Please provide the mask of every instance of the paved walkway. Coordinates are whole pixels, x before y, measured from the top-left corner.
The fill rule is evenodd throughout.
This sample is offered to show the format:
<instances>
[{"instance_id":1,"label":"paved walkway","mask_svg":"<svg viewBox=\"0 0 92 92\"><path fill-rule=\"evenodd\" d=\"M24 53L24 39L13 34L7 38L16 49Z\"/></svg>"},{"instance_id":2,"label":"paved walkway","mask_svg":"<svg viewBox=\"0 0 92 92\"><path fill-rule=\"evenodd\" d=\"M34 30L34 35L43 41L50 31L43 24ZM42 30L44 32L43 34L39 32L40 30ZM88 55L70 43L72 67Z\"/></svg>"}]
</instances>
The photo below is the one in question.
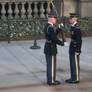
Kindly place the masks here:
<instances>
[{"instance_id":1,"label":"paved walkway","mask_svg":"<svg viewBox=\"0 0 92 92\"><path fill-rule=\"evenodd\" d=\"M61 85L57 86L48 86L46 83L46 65L45 58L43 52L45 40L40 40L38 41L38 45L41 46L41 49L35 50L30 49L30 45L31 47L33 45L33 41L13 41L9 44L6 42L0 42L0 92L44 92L75 92L92 92L92 37L88 38L83 38L83 42L81 58L80 67L81 65L81 83L76 85L74 84L66 84L64 81L68 78L70 77L69 72L69 59L68 52L69 46L65 47L58 46L57 65L57 79L61 81L62 83ZM70 39L67 39L68 42L70 42Z\"/></svg>"}]
</instances>

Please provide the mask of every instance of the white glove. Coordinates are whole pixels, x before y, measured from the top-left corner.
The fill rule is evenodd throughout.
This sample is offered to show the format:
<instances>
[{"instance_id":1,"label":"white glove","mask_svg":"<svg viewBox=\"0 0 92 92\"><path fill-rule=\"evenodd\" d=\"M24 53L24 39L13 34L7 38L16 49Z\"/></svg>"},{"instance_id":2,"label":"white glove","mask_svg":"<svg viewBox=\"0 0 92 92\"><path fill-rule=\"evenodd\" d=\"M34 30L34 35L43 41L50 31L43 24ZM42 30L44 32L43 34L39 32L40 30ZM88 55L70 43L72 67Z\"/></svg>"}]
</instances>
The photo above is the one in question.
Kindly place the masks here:
<instances>
[{"instance_id":1,"label":"white glove","mask_svg":"<svg viewBox=\"0 0 92 92\"><path fill-rule=\"evenodd\" d=\"M64 42L64 46L69 46L69 43L68 42Z\"/></svg>"},{"instance_id":2,"label":"white glove","mask_svg":"<svg viewBox=\"0 0 92 92\"><path fill-rule=\"evenodd\" d=\"M64 27L64 24L62 22L60 25L59 23L59 29L61 26Z\"/></svg>"},{"instance_id":3,"label":"white glove","mask_svg":"<svg viewBox=\"0 0 92 92\"><path fill-rule=\"evenodd\" d=\"M79 53L75 52L76 55L79 55Z\"/></svg>"}]
</instances>

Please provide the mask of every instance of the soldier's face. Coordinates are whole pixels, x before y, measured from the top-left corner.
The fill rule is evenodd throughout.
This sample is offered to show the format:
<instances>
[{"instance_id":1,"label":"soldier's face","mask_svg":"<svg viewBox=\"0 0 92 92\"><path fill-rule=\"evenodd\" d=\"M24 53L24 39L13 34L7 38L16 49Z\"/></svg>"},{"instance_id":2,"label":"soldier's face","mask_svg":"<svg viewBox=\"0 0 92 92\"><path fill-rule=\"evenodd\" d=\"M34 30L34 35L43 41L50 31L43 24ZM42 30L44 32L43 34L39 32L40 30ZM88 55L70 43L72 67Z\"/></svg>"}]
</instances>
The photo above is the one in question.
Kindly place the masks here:
<instances>
[{"instance_id":1,"label":"soldier's face","mask_svg":"<svg viewBox=\"0 0 92 92\"><path fill-rule=\"evenodd\" d=\"M49 18L48 21L54 24L56 24L56 18Z\"/></svg>"},{"instance_id":2,"label":"soldier's face","mask_svg":"<svg viewBox=\"0 0 92 92\"><path fill-rule=\"evenodd\" d=\"M70 23L72 24L77 21L77 18L75 17L70 19Z\"/></svg>"},{"instance_id":3,"label":"soldier's face","mask_svg":"<svg viewBox=\"0 0 92 92\"><path fill-rule=\"evenodd\" d=\"M56 18L53 18L53 24L56 24Z\"/></svg>"}]
</instances>

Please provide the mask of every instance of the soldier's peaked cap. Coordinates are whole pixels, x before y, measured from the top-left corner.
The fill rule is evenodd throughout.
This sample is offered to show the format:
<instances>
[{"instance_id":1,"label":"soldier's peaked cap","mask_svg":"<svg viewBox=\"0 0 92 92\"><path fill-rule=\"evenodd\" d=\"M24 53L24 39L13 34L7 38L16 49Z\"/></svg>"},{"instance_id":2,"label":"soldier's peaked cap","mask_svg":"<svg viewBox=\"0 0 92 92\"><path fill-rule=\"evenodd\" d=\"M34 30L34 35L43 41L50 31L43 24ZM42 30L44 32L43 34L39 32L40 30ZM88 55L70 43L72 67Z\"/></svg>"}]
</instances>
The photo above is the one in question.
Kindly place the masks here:
<instances>
[{"instance_id":1,"label":"soldier's peaked cap","mask_svg":"<svg viewBox=\"0 0 92 92\"><path fill-rule=\"evenodd\" d=\"M56 12L50 12L49 14L48 12L48 17L51 18L57 18L57 16Z\"/></svg>"},{"instance_id":2,"label":"soldier's peaked cap","mask_svg":"<svg viewBox=\"0 0 92 92\"><path fill-rule=\"evenodd\" d=\"M77 17L77 18L81 15L78 13L70 13L70 18Z\"/></svg>"}]
</instances>

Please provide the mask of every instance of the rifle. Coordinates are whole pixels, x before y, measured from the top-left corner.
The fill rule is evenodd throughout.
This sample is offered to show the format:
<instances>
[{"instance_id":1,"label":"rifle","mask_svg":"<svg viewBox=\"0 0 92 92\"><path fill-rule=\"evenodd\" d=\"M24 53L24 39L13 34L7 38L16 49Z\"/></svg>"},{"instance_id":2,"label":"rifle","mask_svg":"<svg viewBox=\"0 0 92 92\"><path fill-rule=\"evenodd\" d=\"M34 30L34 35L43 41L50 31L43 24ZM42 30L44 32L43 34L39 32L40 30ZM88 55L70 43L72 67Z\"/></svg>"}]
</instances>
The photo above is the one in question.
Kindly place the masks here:
<instances>
[{"instance_id":1,"label":"rifle","mask_svg":"<svg viewBox=\"0 0 92 92\"><path fill-rule=\"evenodd\" d=\"M53 0L50 0L50 2L54 11L56 12L57 19L58 23L61 24L61 20L58 13L56 8L53 2ZM64 42L66 42L66 39L64 31L63 32L64 26L62 26L60 25L60 26L61 31L60 29L61 33L63 41Z\"/></svg>"}]
</instances>

